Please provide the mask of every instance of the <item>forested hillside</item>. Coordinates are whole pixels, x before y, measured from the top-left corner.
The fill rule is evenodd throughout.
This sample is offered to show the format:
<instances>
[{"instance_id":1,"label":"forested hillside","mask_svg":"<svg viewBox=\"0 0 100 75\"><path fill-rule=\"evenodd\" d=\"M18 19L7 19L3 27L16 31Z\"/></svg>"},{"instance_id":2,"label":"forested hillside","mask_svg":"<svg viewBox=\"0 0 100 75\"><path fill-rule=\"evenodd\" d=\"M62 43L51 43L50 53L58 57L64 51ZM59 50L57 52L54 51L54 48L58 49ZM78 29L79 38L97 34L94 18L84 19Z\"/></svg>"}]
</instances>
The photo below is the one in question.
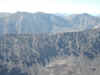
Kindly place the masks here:
<instances>
[{"instance_id":1,"label":"forested hillside","mask_svg":"<svg viewBox=\"0 0 100 75\"><path fill-rule=\"evenodd\" d=\"M79 32L67 32L51 33L47 33L29 34L7 34L0 36L0 75L51 75L51 73L54 75L67 75L65 74L72 75L99 75L100 73L99 71L98 71L100 67L97 65L100 65L99 60L100 46L100 30L99 28L97 29L90 30ZM95 74L91 72L90 71L97 72ZM84 71L86 70L86 74L83 73L85 73ZM91 70L89 71L87 70ZM85 66L87 67L84 67ZM66 73L63 73L64 72Z\"/></svg>"}]
</instances>

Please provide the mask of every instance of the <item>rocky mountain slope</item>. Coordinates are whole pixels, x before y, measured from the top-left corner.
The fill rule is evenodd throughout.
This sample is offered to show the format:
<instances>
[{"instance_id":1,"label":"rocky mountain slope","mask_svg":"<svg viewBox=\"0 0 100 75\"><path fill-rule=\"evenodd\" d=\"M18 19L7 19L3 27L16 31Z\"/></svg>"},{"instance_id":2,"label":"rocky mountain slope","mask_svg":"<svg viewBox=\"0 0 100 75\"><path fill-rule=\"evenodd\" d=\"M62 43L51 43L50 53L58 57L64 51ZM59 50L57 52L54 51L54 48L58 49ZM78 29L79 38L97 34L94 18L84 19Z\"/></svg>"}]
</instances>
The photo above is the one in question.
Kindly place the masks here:
<instances>
[{"instance_id":1,"label":"rocky mountain slope","mask_svg":"<svg viewBox=\"0 0 100 75\"><path fill-rule=\"evenodd\" d=\"M40 12L34 13L20 12L19 12L11 14L12 13L0 13L0 75L100 75L100 71L99 73L100 67L100 21L100 17L96 16L93 16L85 13L83 14L77 14L69 15L65 16L57 14L49 14Z\"/></svg>"},{"instance_id":2,"label":"rocky mountain slope","mask_svg":"<svg viewBox=\"0 0 100 75\"><path fill-rule=\"evenodd\" d=\"M54 75L98 75L100 74L99 69L100 67L97 65L100 65L99 61L100 51L100 29L98 28L99 29L94 29L85 31L77 32L60 32L55 34L51 33L46 33L30 34L8 34L0 36L0 75L52 75L50 74ZM95 74L94 73L95 71Z\"/></svg>"}]
</instances>

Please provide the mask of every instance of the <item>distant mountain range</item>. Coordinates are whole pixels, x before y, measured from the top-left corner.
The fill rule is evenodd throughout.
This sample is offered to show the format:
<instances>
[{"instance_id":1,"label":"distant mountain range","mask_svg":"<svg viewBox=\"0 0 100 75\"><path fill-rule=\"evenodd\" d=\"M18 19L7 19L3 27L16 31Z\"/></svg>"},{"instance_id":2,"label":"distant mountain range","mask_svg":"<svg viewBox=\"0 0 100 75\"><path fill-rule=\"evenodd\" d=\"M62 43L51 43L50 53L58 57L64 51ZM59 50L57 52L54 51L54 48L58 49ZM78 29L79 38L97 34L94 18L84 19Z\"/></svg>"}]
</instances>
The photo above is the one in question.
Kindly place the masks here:
<instances>
[{"instance_id":1,"label":"distant mountain range","mask_svg":"<svg viewBox=\"0 0 100 75\"><path fill-rule=\"evenodd\" d=\"M0 33L2 34L6 33L7 34L11 34L15 33L19 34L26 33L40 33L45 32L43 33L50 32L73 32L82 31L88 29L95 28L99 27L100 23L100 17L98 16L93 16L85 13L83 14L78 14L68 15L66 16L62 14L63 15L57 14L49 14L41 12L34 13L22 12L17 12L12 14L10 13L0 13Z\"/></svg>"}]
</instances>

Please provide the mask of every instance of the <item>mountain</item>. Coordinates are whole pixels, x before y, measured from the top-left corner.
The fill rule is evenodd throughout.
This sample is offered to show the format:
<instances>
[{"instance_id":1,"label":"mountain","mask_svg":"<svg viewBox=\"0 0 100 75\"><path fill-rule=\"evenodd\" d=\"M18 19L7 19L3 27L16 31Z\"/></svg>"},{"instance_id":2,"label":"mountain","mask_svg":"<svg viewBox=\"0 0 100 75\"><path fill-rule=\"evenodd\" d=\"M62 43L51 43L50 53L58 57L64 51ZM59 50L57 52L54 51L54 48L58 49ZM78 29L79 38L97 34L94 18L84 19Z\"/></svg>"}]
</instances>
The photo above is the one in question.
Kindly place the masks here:
<instances>
[{"instance_id":1,"label":"mountain","mask_svg":"<svg viewBox=\"0 0 100 75\"><path fill-rule=\"evenodd\" d=\"M47 14L39 12L37 13L32 14L32 13L21 12L17 12L17 13L12 14L8 17L5 17L1 18L0 23L1 23L0 25L2 29L0 29L2 33L34 33L41 32L39 33L44 32L52 32L53 30L53 29L57 28L66 27L70 27L70 25L66 20L61 17L52 15L53 14Z\"/></svg>"},{"instance_id":2,"label":"mountain","mask_svg":"<svg viewBox=\"0 0 100 75\"><path fill-rule=\"evenodd\" d=\"M73 32L82 31L84 30L93 28L94 26L98 26L100 23L100 18L96 16L92 16L88 14L84 13L85 14L78 14L66 16L62 17L64 16L60 16L55 14L51 14L40 12L35 13L21 12L17 12L12 14L4 13L5 14L1 13L2 17L0 17L0 31L2 34L6 33L11 34L15 33L19 34L24 33L40 33L45 32L43 33L48 32Z\"/></svg>"},{"instance_id":3,"label":"mountain","mask_svg":"<svg viewBox=\"0 0 100 75\"><path fill-rule=\"evenodd\" d=\"M66 19L70 21L70 24L71 22L73 26L85 29L90 29L95 26L98 25L100 25L100 18L95 16L92 16L86 13L82 13L84 14L77 14L69 16L69 17Z\"/></svg>"},{"instance_id":4,"label":"mountain","mask_svg":"<svg viewBox=\"0 0 100 75\"><path fill-rule=\"evenodd\" d=\"M0 75L100 75L100 39L100 21L99 23L100 18L97 16L92 16L86 13L82 14L75 14L67 16L56 15L54 14L49 14L41 12L34 13L20 12L19 12L11 14L7 13L1 13L0 18Z\"/></svg>"},{"instance_id":5,"label":"mountain","mask_svg":"<svg viewBox=\"0 0 100 75\"><path fill-rule=\"evenodd\" d=\"M51 75L51 73L54 75L58 74L59 75L67 75L65 74L72 75L76 75L79 73L80 73L79 75L88 75L88 74L93 75L99 75L99 73L94 74L95 71L96 72L100 72L98 71L100 67L96 65L100 65L99 61L100 49L100 29L92 29L90 30L78 32L62 32L54 34L50 33L46 33L30 34L8 34L1 36L0 37L0 74L3 75ZM85 70L88 69L87 71ZM91 74L92 72L93 74Z\"/></svg>"}]
</instances>

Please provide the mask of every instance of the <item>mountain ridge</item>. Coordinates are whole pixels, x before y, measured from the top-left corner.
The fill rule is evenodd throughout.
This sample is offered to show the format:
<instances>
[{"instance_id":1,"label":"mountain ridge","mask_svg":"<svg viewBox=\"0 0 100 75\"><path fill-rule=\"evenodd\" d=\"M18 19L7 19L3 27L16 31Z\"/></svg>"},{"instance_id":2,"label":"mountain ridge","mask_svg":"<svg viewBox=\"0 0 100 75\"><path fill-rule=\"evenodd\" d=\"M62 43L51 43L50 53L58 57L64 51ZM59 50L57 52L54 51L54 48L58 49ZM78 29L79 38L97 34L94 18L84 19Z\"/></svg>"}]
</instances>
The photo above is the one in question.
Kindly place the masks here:
<instances>
[{"instance_id":1,"label":"mountain ridge","mask_svg":"<svg viewBox=\"0 0 100 75\"><path fill-rule=\"evenodd\" d=\"M72 32L83 31L89 29L94 28L94 26L99 26L100 24L100 18L96 16L92 16L88 14L85 13L81 14L73 15L69 15L65 17L53 14L46 13L42 12L31 13L25 12L17 12L15 13L6 15L6 12L3 18L3 14L2 17L0 17L0 31L2 34L7 33L7 34L16 33L14 34L18 33L16 34L27 33L40 33L44 32L42 33L49 32L70 32L68 31ZM0 13L2 14L4 13Z\"/></svg>"}]
</instances>

